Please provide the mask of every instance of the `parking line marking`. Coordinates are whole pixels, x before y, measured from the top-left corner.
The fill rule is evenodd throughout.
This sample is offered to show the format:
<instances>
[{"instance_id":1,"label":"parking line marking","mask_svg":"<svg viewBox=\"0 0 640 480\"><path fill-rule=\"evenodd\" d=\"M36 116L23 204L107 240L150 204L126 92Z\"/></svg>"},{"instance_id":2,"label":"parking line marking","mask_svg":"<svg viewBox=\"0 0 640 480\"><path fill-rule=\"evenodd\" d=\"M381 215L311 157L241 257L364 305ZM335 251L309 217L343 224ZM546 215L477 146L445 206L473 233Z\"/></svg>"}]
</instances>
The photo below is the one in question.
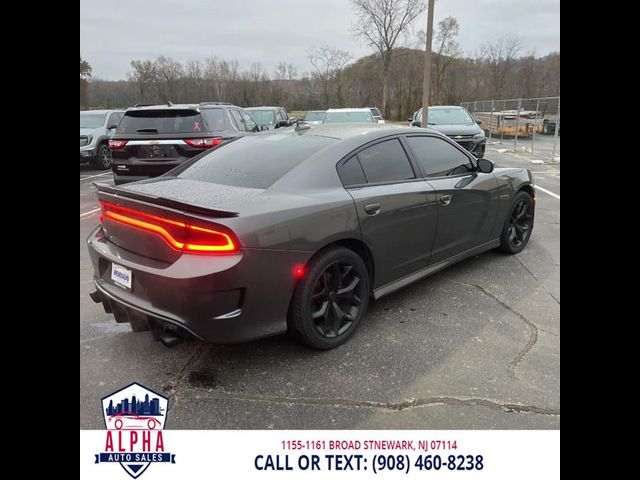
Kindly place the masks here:
<instances>
[{"instance_id":1,"label":"parking line marking","mask_svg":"<svg viewBox=\"0 0 640 480\"><path fill-rule=\"evenodd\" d=\"M560 200L560 196L550 191L539 186L540 185L535 185L535 189L537 190L541 190L541 191L558 199L559 200Z\"/></svg>"},{"instance_id":2,"label":"parking line marking","mask_svg":"<svg viewBox=\"0 0 640 480\"><path fill-rule=\"evenodd\" d=\"M82 177L80 178L80 182L81 181L92 178L104 176L113 173L110 171L104 173L90 176Z\"/></svg>"},{"instance_id":3,"label":"parking line marking","mask_svg":"<svg viewBox=\"0 0 640 480\"><path fill-rule=\"evenodd\" d=\"M102 208L98 207L84 213L80 214L80 219L82 219L100 211L101 209Z\"/></svg>"}]
</instances>

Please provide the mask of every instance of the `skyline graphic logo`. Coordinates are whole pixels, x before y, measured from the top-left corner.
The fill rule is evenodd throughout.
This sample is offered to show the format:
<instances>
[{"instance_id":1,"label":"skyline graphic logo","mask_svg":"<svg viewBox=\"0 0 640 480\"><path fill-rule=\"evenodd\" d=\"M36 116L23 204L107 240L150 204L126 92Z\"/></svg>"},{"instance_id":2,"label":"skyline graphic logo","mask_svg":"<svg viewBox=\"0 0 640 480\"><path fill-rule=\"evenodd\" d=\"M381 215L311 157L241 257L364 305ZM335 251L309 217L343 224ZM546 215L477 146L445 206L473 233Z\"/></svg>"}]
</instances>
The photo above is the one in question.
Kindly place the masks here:
<instances>
[{"instance_id":1,"label":"skyline graphic logo","mask_svg":"<svg viewBox=\"0 0 640 480\"><path fill-rule=\"evenodd\" d=\"M102 413L107 431L106 435L104 451L95 455L95 463L119 463L128 475L136 479L145 472L152 463L175 463L175 455L165 451L164 429L168 410L168 399L136 382L135 382L101 399Z\"/></svg>"}]
</instances>

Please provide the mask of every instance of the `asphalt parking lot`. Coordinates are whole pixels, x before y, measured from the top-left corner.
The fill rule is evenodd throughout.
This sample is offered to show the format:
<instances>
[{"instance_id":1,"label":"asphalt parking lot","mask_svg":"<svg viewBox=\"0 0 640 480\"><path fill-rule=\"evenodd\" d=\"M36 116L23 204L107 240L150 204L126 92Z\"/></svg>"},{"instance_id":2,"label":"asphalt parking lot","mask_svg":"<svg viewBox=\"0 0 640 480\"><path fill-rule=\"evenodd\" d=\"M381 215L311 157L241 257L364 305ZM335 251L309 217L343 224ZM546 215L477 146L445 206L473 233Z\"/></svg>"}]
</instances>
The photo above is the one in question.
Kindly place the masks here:
<instances>
[{"instance_id":1,"label":"asphalt parking lot","mask_svg":"<svg viewBox=\"0 0 640 480\"><path fill-rule=\"evenodd\" d=\"M538 187L535 228L527 248L515 257L492 251L463 262L376 302L350 342L335 350L322 352L309 349L284 336L236 345L209 345L187 341L171 349L153 341L149 332L133 333L127 324L118 324L87 296L93 289L92 270L84 240L99 221L93 180L111 181L111 173L80 167L80 429L103 429L100 398L134 381L169 396L167 428L174 429L523 429L559 428L560 416L560 315L560 164L531 164L528 151L496 152L505 146L489 144L486 157L495 160L499 166L521 166L532 168Z\"/></svg>"}]
</instances>

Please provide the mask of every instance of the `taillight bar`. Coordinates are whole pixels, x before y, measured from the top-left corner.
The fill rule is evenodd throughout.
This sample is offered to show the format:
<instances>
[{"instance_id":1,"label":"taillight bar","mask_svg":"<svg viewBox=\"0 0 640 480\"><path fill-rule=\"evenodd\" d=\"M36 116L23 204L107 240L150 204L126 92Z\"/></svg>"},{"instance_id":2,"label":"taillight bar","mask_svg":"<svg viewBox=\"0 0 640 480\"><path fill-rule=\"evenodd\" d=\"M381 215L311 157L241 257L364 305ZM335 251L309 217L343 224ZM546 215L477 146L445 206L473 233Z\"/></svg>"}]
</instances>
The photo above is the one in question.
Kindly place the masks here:
<instances>
[{"instance_id":1,"label":"taillight bar","mask_svg":"<svg viewBox=\"0 0 640 480\"><path fill-rule=\"evenodd\" d=\"M216 146L222 143L223 137L207 137L205 138L184 139L184 142L193 147L198 148L211 148Z\"/></svg>"},{"instance_id":2,"label":"taillight bar","mask_svg":"<svg viewBox=\"0 0 640 480\"><path fill-rule=\"evenodd\" d=\"M239 251L239 243L232 233L223 228L215 229L191 224L131 209L106 202L101 201L102 213L100 220L102 224L107 219L144 231L158 235L173 249L187 253L208 254L224 254L235 253Z\"/></svg>"},{"instance_id":3,"label":"taillight bar","mask_svg":"<svg viewBox=\"0 0 640 480\"><path fill-rule=\"evenodd\" d=\"M110 150L118 150L123 148L127 145L128 141L126 140L116 140L110 139L108 143L108 146Z\"/></svg>"}]
</instances>

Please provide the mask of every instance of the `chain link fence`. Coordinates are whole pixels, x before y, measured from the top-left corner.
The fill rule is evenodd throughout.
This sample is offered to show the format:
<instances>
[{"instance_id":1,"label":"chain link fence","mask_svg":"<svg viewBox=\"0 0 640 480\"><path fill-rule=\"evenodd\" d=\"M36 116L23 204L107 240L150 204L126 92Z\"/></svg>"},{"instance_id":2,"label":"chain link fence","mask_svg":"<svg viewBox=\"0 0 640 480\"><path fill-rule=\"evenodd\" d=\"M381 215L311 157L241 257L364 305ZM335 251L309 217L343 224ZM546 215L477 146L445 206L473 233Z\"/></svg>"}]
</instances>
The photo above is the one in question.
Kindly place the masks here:
<instances>
[{"instance_id":1,"label":"chain link fence","mask_svg":"<svg viewBox=\"0 0 640 480\"><path fill-rule=\"evenodd\" d=\"M560 163L560 97L541 97L539 98L474 101L461 103L480 123L487 136L487 149L503 153L508 151L522 153L530 155L532 163Z\"/></svg>"}]
</instances>

